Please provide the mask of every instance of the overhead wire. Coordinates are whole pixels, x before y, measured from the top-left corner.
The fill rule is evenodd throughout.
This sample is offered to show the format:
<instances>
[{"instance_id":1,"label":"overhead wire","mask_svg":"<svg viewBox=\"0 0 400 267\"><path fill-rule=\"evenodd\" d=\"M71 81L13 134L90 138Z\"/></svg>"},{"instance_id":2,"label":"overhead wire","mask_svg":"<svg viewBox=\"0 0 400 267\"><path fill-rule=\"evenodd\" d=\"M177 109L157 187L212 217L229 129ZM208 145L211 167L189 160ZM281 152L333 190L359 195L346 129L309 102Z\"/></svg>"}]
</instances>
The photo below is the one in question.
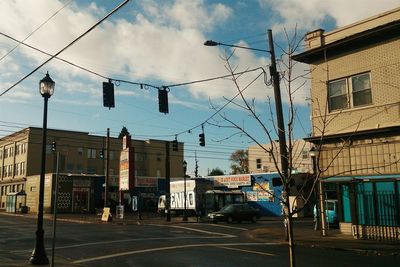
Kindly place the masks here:
<instances>
[{"instance_id":1,"label":"overhead wire","mask_svg":"<svg viewBox=\"0 0 400 267\"><path fill-rule=\"evenodd\" d=\"M9 91L19 84L38 70L50 61L70 47L95 28L118 10L127 3L129 2L129 0L125 0L124 2L119 5L110 12L99 21L67 45L42 63L37 67L29 73L15 83L10 87L1 93L0 96L2 96Z\"/></svg>"},{"instance_id":2,"label":"overhead wire","mask_svg":"<svg viewBox=\"0 0 400 267\"><path fill-rule=\"evenodd\" d=\"M21 45L21 43L27 40L28 39L41 28L46 24L62 10L70 4L73 0L69 0L71 1L66 2L63 6L54 13L47 19L37 27L22 40L22 42L18 42L18 44L13 47L13 48L0 58L0 62L10 54Z\"/></svg>"}]
</instances>

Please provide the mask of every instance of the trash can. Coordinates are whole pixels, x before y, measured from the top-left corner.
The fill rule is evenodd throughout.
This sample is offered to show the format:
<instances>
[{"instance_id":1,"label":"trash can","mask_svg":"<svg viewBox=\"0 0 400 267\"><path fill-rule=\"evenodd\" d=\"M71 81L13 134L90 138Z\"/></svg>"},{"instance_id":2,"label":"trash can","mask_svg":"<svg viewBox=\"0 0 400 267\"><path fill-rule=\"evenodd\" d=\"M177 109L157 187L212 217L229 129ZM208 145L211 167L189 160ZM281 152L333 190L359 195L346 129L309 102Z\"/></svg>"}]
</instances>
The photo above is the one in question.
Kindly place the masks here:
<instances>
[{"instance_id":1,"label":"trash can","mask_svg":"<svg viewBox=\"0 0 400 267\"><path fill-rule=\"evenodd\" d=\"M20 212L24 214L28 213L28 206L21 206L20 211L22 211Z\"/></svg>"},{"instance_id":2,"label":"trash can","mask_svg":"<svg viewBox=\"0 0 400 267\"><path fill-rule=\"evenodd\" d=\"M124 217L124 205L117 205L116 208L116 218L121 219L125 218Z\"/></svg>"}]
</instances>

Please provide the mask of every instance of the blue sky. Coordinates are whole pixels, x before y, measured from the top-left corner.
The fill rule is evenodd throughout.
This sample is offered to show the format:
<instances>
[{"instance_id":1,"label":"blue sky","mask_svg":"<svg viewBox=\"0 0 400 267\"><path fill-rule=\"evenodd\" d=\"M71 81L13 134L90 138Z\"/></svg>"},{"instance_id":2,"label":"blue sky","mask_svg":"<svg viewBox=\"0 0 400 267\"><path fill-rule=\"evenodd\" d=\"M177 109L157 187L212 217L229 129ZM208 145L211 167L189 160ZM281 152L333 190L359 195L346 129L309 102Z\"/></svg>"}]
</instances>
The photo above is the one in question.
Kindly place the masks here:
<instances>
[{"instance_id":1,"label":"blue sky","mask_svg":"<svg viewBox=\"0 0 400 267\"><path fill-rule=\"evenodd\" d=\"M204 47L204 41L210 39L225 43L268 49L266 30L273 29L277 56L282 54L278 47L285 47L283 30L293 31L296 26L301 37L308 31L322 28L328 31L399 6L399 0L377 0L373 1L351 0L250 0L246 1L212 0L169 0L163 1L145 0L130 2L102 24L60 55L60 57L104 76L157 86L175 85L229 74L221 57L232 50L221 47ZM107 127L115 137L125 125L135 139L152 139L173 140L178 133L178 140L185 143L185 157L190 175L194 170L194 154L197 153L200 175L206 175L207 171L217 167L229 172L229 156L234 150L243 149L254 143L233 129L214 125L227 125L218 115L207 121L216 111L211 107L221 107L237 93L232 80L225 79L174 87L170 87L169 100L170 113L166 115L158 112L157 90L130 84L122 83L115 87L116 107L110 110L102 107L102 83L106 80L54 59L0 98L0 137L29 126L42 126L43 101L38 91L38 83L48 71L56 84L55 93L49 101L48 127L67 130L86 131L92 134L105 135ZM94 24L122 1L100 0L93 1L47 0L0 1L0 32L22 40L35 31L25 42L52 54L56 53ZM20 46L0 61L0 92L4 91L49 58L24 46ZM273 96L271 86L266 86L259 77L245 92L245 98L255 100L257 109L268 128L273 130L267 99ZM237 49L230 61L237 71L269 66L269 54ZM308 103L309 84L296 93L295 104L298 112L295 133L296 138L306 137L310 130ZM252 119L237 106L230 104L221 113L245 128L262 144L269 141ZM4 36L0 36L0 59L17 44ZM241 76L238 84L243 88L261 72L255 71ZM203 122L206 136L206 148L198 146L198 138ZM61 10L36 31L34 30L59 10ZM303 72L308 67L299 65L296 71ZM286 101L283 110L287 110Z\"/></svg>"}]
</instances>

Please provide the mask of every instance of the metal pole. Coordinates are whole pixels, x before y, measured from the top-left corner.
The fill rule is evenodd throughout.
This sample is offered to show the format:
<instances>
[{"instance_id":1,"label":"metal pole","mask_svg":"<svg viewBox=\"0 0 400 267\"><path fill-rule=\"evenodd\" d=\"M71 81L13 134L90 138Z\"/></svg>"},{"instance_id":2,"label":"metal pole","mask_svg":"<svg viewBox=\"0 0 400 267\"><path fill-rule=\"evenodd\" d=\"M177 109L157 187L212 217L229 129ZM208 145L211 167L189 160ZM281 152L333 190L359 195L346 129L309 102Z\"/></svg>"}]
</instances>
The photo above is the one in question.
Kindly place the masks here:
<instances>
[{"instance_id":1,"label":"metal pole","mask_svg":"<svg viewBox=\"0 0 400 267\"><path fill-rule=\"evenodd\" d=\"M106 148L106 152L105 159L106 163L105 172L105 186L104 193L105 191L104 198L104 207L108 207L108 192L109 174L109 144L110 134L110 130L111 129L107 128Z\"/></svg>"},{"instance_id":2,"label":"metal pole","mask_svg":"<svg viewBox=\"0 0 400 267\"><path fill-rule=\"evenodd\" d=\"M326 222L325 207L324 194L323 190L323 186L321 181L320 178L318 182L319 184L319 192L320 210L321 230L322 236L326 236L327 235L326 228Z\"/></svg>"},{"instance_id":3,"label":"metal pole","mask_svg":"<svg viewBox=\"0 0 400 267\"><path fill-rule=\"evenodd\" d=\"M53 234L52 249L51 266L54 267L54 262L55 248L56 230L57 214L58 194L58 186L59 166L59 152L57 152L56 157L56 171L54 189L53 216Z\"/></svg>"},{"instance_id":4,"label":"metal pole","mask_svg":"<svg viewBox=\"0 0 400 267\"><path fill-rule=\"evenodd\" d=\"M167 212L166 221L169 222L171 221L170 204L170 161L169 140L165 142L166 147L166 151L165 168L165 174L166 180L165 178L166 184L166 208Z\"/></svg>"},{"instance_id":5,"label":"metal pole","mask_svg":"<svg viewBox=\"0 0 400 267\"><path fill-rule=\"evenodd\" d=\"M43 118L42 141L41 166L41 169L39 185L39 192L38 215L37 221L36 240L35 247L29 260L32 265L44 265L49 263L45 250L44 243L43 217L44 188L45 177L46 155L47 126L47 118L48 100L49 96L44 95L44 107Z\"/></svg>"},{"instance_id":6,"label":"metal pole","mask_svg":"<svg viewBox=\"0 0 400 267\"><path fill-rule=\"evenodd\" d=\"M186 179L186 168L184 168L184 208L183 221L187 221L188 220L187 215L187 196Z\"/></svg>"}]
</instances>

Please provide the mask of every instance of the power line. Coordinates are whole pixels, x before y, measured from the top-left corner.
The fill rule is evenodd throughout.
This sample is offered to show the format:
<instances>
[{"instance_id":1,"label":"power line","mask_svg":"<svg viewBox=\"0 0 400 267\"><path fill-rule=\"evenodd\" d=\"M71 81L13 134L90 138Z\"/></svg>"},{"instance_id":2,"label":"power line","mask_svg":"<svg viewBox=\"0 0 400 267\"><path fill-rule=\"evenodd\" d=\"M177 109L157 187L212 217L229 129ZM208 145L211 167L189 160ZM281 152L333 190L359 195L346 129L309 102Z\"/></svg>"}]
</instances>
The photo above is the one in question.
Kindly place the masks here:
<instances>
[{"instance_id":1,"label":"power line","mask_svg":"<svg viewBox=\"0 0 400 267\"><path fill-rule=\"evenodd\" d=\"M18 44L16 45L8 52L2 57L0 58L0 62L11 53L21 45L21 43L27 40L30 37L37 31L42 27L48 22L62 10L70 4L73 0L70 0L59 9L46 20L41 24L26 37L22 40L22 42L18 42Z\"/></svg>"},{"instance_id":2,"label":"power line","mask_svg":"<svg viewBox=\"0 0 400 267\"><path fill-rule=\"evenodd\" d=\"M125 0L125 1L115 8L98 22L96 23L86 31L75 39L70 43L58 52L45 61L17 82L13 85L1 93L0 96L2 96L9 91L19 84L34 73L43 66L60 54L71 46L83 37L90 32L105 20L118 10L127 3L129 2L129 0Z\"/></svg>"}]
</instances>

